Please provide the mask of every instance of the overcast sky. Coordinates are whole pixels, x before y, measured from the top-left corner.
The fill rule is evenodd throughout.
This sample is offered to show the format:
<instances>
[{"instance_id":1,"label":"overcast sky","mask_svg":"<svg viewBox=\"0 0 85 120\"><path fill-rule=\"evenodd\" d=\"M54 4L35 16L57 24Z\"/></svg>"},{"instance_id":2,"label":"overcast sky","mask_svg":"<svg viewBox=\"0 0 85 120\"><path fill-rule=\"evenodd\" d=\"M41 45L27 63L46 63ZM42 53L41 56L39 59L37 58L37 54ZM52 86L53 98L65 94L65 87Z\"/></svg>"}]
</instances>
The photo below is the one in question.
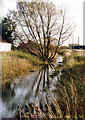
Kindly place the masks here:
<instances>
[{"instance_id":1,"label":"overcast sky","mask_svg":"<svg viewBox=\"0 0 85 120\"><path fill-rule=\"evenodd\" d=\"M80 39L80 44L83 44L83 1L85 0L48 0L51 1L57 6L55 7L60 6L66 6L67 9L70 17L72 21L76 24L76 31L74 39L75 43L77 43L78 39L78 35ZM7 14L7 10L10 9L16 9L16 1L18 0L0 0L0 16L5 16L3 15Z\"/></svg>"}]
</instances>

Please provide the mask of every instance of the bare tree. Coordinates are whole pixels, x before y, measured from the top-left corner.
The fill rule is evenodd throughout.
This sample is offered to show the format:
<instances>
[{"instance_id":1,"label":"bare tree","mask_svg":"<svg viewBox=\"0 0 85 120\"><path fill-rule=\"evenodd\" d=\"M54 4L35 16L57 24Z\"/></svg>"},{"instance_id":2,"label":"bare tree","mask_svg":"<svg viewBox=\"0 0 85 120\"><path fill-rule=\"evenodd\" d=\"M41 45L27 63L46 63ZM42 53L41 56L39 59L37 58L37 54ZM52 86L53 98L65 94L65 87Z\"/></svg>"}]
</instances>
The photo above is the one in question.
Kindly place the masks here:
<instances>
[{"instance_id":1,"label":"bare tree","mask_svg":"<svg viewBox=\"0 0 85 120\"><path fill-rule=\"evenodd\" d=\"M55 56L59 47L63 44L64 41L68 40L71 36L73 32L73 25L69 22L67 21L66 12L65 10L56 9L55 5L53 3L45 2L18 2L17 7L17 11L11 11L11 15L13 20L17 23L16 36L26 47L28 51L32 54L36 55L37 56L44 61L50 62ZM55 45L55 52L52 52L52 44ZM28 45L24 43L26 43L27 41ZM23 34L22 35L22 36L19 35Z\"/></svg>"}]
</instances>

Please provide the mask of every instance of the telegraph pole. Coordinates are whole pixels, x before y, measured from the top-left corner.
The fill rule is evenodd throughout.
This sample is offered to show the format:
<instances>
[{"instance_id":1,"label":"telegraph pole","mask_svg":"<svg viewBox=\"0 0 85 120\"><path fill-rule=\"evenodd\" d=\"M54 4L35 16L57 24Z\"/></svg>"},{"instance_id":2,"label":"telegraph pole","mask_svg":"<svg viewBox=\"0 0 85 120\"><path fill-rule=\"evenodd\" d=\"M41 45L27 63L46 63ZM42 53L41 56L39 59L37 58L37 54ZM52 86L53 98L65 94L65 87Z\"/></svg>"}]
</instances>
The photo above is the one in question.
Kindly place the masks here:
<instances>
[{"instance_id":1,"label":"telegraph pole","mask_svg":"<svg viewBox=\"0 0 85 120\"><path fill-rule=\"evenodd\" d=\"M73 45L72 49L74 49L74 40L72 38L72 47Z\"/></svg>"},{"instance_id":2,"label":"telegraph pole","mask_svg":"<svg viewBox=\"0 0 85 120\"><path fill-rule=\"evenodd\" d=\"M78 47L79 45L79 35L78 37Z\"/></svg>"},{"instance_id":3,"label":"telegraph pole","mask_svg":"<svg viewBox=\"0 0 85 120\"><path fill-rule=\"evenodd\" d=\"M79 35L78 37L78 50L79 48Z\"/></svg>"}]
</instances>

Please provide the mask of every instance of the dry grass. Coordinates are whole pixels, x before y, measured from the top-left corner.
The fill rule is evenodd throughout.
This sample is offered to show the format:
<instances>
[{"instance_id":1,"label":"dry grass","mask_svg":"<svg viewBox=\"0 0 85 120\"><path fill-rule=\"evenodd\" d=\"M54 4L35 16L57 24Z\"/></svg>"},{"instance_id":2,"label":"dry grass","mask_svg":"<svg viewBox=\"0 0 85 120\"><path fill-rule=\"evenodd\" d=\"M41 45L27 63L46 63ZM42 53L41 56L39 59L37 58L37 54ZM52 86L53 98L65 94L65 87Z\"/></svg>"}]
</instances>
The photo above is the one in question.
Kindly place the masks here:
<instances>
[{"instance_id":1,"label":"dry grass","mask_svg":"<svg viewBox=\"0 0 85 120\"><path fill-rule=\"evenodd\" d=\"M2 53L2 75L3 85L6 81L10 80L14 80L12 79L21 75L22 76L23 76L30 73L31 72L32 72L39 68L39 63L40 63L38 58L35 57L30 55L31 54L22 53L24 52L14 51L10 51L12 52L4 53L6 52Z\"/></svg>"},{"instance_id":2,"label":"dry grass","mask_svg":"<svg viewBox=\"0 0 85 120\"><path fill-rule=\"evenodd\" d=\"M82 104L80 108L78 98L78 93L75 85L73 81L73 79L71 83L68 83L70 92L71 94L71 96L69 96L68 92L66 87L62 85L59 85L62 87L57 90L59 91L56 91L56 95L54 95L51 91L47 90L46 95L43 95L41 92L41 101L37 101L39 102L37 103L34 101L33 100L31 105L26 102L25 107L26 107L25 111L21 105L19 105L19 109L17 109L18 113L18 118L21 120L22 120L22 117L25 120L29 119L38 120L45 119L47 120L56 119L54 118L59 119L63 119L61 120L68 119L79 119L77 118L83 119L85 117L84 115L85 111L84 113L84 107ZM84 100L82 100L82 103L84 103ZM61 91L61 95L60 93Z\"/></svg>"},{"instance_id":3,"label":"dry grass","mask_svg":"<svg viewBox=\"0 0 85 120\"><path fill-rule=\"evenodd\" d=\"M85 58L84 53L85 51L81 50L68 50L65 54L64 58L63 58L65 66L65 67L68 66L66 67L71 67L78 64L83 64L85 62Z\"/></svg>"}]
</instances>

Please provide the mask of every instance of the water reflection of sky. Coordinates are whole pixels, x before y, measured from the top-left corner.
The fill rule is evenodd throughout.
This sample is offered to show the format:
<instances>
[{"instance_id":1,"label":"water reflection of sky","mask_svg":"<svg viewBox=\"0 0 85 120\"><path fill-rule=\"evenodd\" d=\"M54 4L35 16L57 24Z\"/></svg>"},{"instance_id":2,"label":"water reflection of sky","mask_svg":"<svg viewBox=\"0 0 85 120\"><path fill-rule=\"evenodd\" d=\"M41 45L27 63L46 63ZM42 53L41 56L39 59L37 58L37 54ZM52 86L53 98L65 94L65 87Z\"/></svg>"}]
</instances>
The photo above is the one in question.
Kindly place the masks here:
<instances>
[{"instance_id":1,"label":"water reflection of sky","mask_svg":"<svg viewBox=\"0 0 85 120\"><path fill-rule=\"evenodd\" d=\"M11 83L6 83L6 84L2 92L3 97L2 98L2 102L3 100L2 104L3 108L2 113L3 111L3 116L6 117L10 115L8 115L9 113L12 117L14 114L14 113L18 106L18 104L23 105L25 102L25 100L28 100L28 102L31 102L31 99L36 100L40 99L41 94L40 94L41 92L39 91L46 91L44 90L49 89L51 90L54 89L54 85L57 81L57 76L56 76L53 78L50 77L50 73L51 75L54 69L55 68L51 65L52 66L46 65L45 65L41 67L41 69L34 73L25 77L26 78L17 78ZM60 62L62 62L62 57L58 56L58 57L55 64L56 65ZM45 92L44 92L44 94L45 96Z\"/></svg>"}]
</instances>

